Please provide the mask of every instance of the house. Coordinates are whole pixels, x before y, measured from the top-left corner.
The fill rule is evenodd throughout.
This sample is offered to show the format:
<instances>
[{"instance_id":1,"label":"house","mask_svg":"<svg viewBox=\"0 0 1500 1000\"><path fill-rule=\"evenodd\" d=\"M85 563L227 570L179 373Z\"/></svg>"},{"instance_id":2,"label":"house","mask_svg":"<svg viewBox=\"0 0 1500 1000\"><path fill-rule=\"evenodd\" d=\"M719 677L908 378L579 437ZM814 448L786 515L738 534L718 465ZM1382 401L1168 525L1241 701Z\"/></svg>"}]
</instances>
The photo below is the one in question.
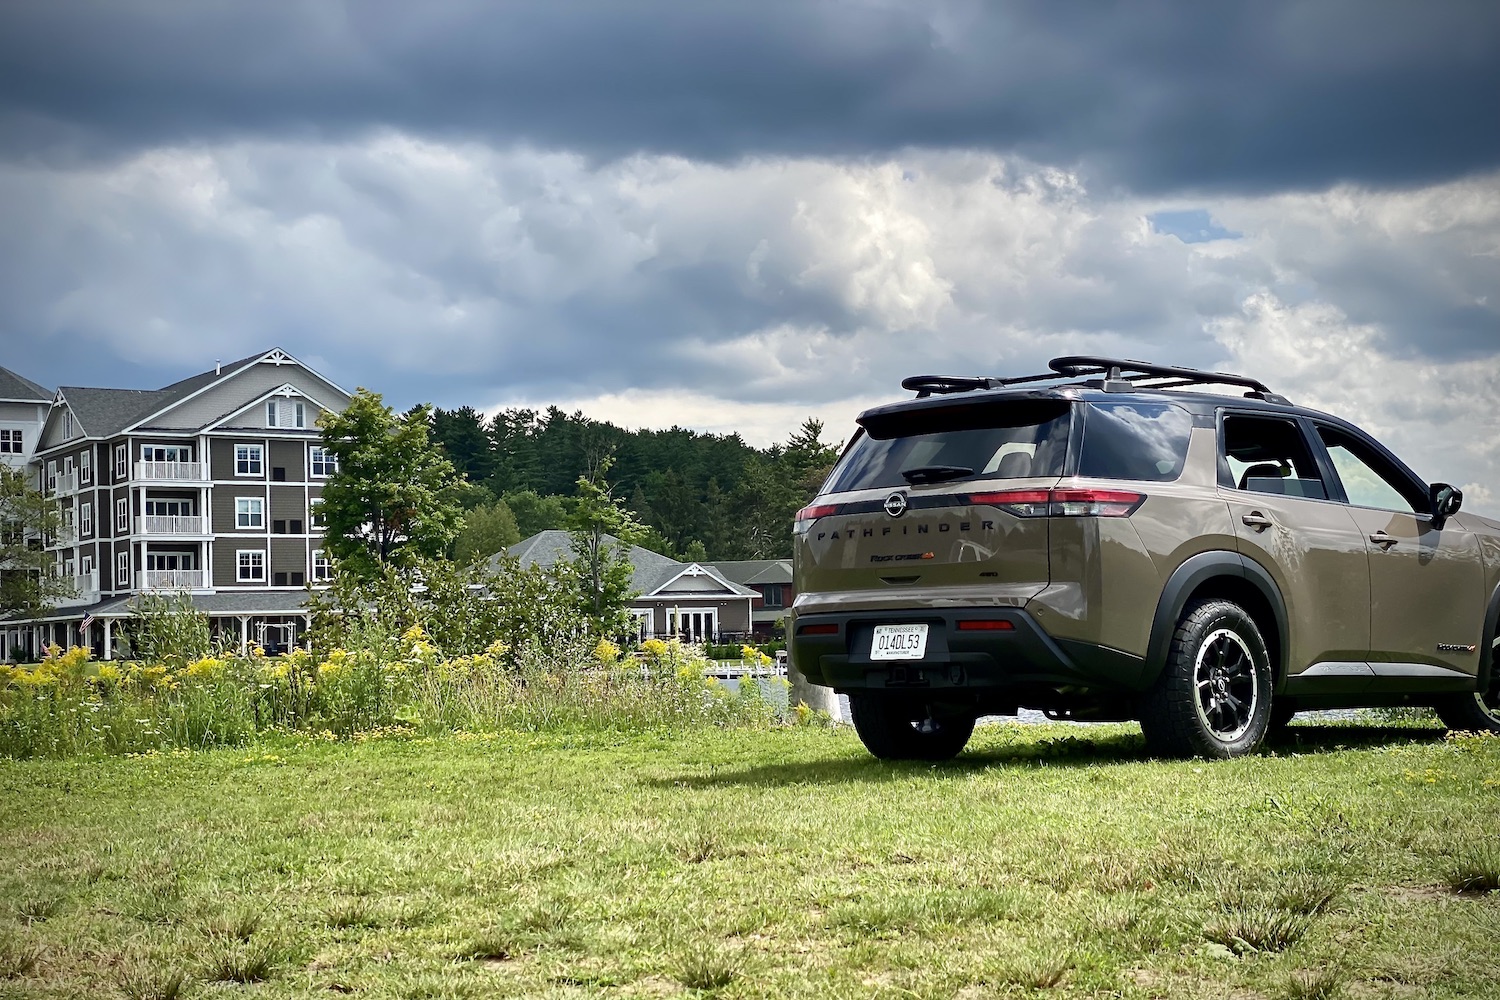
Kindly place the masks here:
<instances>
[{"instance_id":1,"label":"house","mask_svg":"<svg viewBox=\"0 0 1500 1000\"><path fill-rule=\"evenodd\" d=\"M711 567L727 580L749 588L757 594L752 610L752 631L757 639L765 640L770 638L778 623L786 616L795 596L791 559L771 559L716 562Z\"/></svg>"},{"instance_id":2,"label":"house","mask_svg":"<svg viewBox=\"0 0 1500 1000\"><path fill-rule=\"evenodd\" d=\"M637 622L640 637L677 636L689 641L733 641L745 638L751 633L751 608L757 592L729 580L711 566L697 563L685 563L638 546L626 546L626 556L632 567L632 588L637 595L628 609ZM575 558L569 533L562 530L544 530L512 546L507 553L518 558L523 566L548 567ZM604 536L610 546L623 545L617 538ZM500 556L492 557L491 568L499 568Z\"/></svg>"},{"instance_id":3,"label":"house","mask_svg":"<svg viewBox=\"0 0 1500 1000\"><path fill-rule=\"evenodd\" d=\"M0 463L22 470L28 469L54 396L53 392L8 369L0 367Z\"/></svg>"},{"instance_id":4,"label":"house","mask_svg":"<svg viewBox=\"0 0 1500 1000\"><path fill-rule=\"evenodd\" d=\"M285 649L299 642L307 626L306 587L328 577L316 510L324 480L335 470L334 457L322 447L316 419L323 410L343 410L351 394L278 348L208 370L154 391L63 386L51 396L30 464L40 488L59 501L63 525L57 537L45 540L61 575L73 579L75 595L38 618L0 622L6 649L34 658L45 645L88 645L105 660L116 654L115 625L134 614L131 598L148 593L187 593L225 644ZM0 377L0 394L19 391Z\"/></svg>"}]
</instances>

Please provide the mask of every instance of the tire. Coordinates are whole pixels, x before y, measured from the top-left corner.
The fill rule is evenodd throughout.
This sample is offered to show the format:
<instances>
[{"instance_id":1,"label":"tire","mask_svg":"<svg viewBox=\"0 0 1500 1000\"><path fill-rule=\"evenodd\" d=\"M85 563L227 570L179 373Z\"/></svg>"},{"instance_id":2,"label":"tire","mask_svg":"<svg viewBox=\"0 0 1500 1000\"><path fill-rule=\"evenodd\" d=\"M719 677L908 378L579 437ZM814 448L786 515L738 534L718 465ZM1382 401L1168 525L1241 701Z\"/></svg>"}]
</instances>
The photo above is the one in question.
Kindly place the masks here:
<instances>
[{"instance_id":1,"label":"tire","mask_svg":"<svg viewBox=\"0 0 1500 1000\"><path fill-rule=\"evenodd\" d=\"M1487 691L1445 697L1435 704L1435 710L1445 725L1452 730L1472 732L1482 732L1500 735L1500 671L1492 671L1490 683Z\"/></svg>"},{"instance_id":2,"label":"tire","mask_svg":"<svg viewBox=\"0 0 1500 1000\"><path fill-rule=\"evenodd\" d=\"M1142 703L1141 726L1151 752L1176 757L1232 758L1255 751L1265 738L1272 719L1272 673L1265 644L1255 620L1239 605L1223 599L1208 599L1187 607L1174 633L1163 672Z\"/></svg>"},{"instance_id":3,"label":"tire","mask_svg":"<svg viewBox=\"0 0 1500 1000\"><path fill-rule=\"evenodd\" d=\"M872 755L880 759L938 761L951 759L961 752L971 737L976 717L971 714L935 716L920 702L878 693L861 693L850 694L850 707L853 724L862 742Z\"/></svg>"}]
</instances>

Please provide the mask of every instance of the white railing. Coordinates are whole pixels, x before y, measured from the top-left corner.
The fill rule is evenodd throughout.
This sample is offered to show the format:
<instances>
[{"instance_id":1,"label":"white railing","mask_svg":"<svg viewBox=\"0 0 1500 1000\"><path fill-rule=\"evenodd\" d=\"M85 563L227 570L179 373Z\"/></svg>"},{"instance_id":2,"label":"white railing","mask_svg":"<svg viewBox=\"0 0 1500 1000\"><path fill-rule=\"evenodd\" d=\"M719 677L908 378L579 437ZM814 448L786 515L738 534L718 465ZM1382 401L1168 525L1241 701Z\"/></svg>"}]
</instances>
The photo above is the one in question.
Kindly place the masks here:
<instances>
[{"instance_id":1,"label":"white railing","mask_svg":"<svg viewBox=\"0 0 1500 1000\"><path fill-rule=\"evenodd\" d=\"M76 526L64 523L59 526L57 531L48 539L47 548L68 548L77 545L78 539L78 534Z\"/></svg>"},{"instance_id":2,"label":"white railing","mask_svg":"<svg viewBox=\"0 0 1500 1000\"><path fill-rule=\"evenodd\" d=\"M146 570L136 573L138 590L188 590L209 588L207 570Z\"/></svg>"},{"instance_id":3,"label":"white railing","mask_svg":"<svg viewBox=\"0 0 1500 1000\"><path fill-rule=\"evenodd\" d=\"M207 480L207 470L205 464L200 462L168 461L142 461L135 462L134 475L137 480L156 481L184 481L199 482Z\"/></svg>"},{"instance_id":4,"label":"white railing","mask_svg":"<svg viewBox=\"0 0 1500 1000\"><path fill-rule=\"evenodd\" d=\"M99 580L97 570L90 573L71 577L73 593L59 598L56 604L60 607L70 607L95 603L99 598Z\"/></svg>"},{"instance_id":5,"label":"white railing","mask_svg":"<svg viewBox=\"0 0 1500 1000\"><path fill-rule=\"evenodd\" d=\"M76 473L58 473L54 478L52 492L55 495L68 494L76 492L77 486L77 477Z\"/></svg>"},{"instance_id":6,"label":"white railing","mask_svg":"<svg viewBox=\"0 0 1500 1000\"><path fill-rule=\"evenodd\" d=\"M149 535L199 535L208 533L207 518L199 515L147 515L135 517L135 533Z\"/></svg>"}]
</instances>

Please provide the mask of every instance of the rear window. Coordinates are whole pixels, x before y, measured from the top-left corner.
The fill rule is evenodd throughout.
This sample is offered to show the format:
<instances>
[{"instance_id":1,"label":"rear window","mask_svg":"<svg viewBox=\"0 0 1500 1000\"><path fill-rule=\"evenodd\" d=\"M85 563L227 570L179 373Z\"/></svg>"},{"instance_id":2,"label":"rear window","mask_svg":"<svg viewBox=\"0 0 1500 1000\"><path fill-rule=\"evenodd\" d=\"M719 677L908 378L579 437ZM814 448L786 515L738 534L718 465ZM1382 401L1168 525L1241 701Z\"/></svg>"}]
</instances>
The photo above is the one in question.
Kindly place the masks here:
<instances>
[{"instance_id":1,"label":"rear window","mask_svg":"<svg viewBox=\"0 0 1500 1000\"><path fill-rule=\"evenodd\" d=\"M1176 480L1181 474L1186 458L1193 421L1191 414L1177 405L1161 402L1133 401L1089 404L1085 420L1079 467L1079 476L1111 479L1164 482Z\"/></svg>"},{"instance_id":2,"label":"rear window","mask_svg":"<svg viewBox=\"0 0 1500 1000\"><path fill-rule=\"evenodd\" d=\"M1066 453L1071 410L1068 402L1047 400L999 404L955 406L885 414L869 420L863 433L839 462L824 487L824 493L981 479L1014 479L1061 476Z\"/></svg>"}]
</instances>

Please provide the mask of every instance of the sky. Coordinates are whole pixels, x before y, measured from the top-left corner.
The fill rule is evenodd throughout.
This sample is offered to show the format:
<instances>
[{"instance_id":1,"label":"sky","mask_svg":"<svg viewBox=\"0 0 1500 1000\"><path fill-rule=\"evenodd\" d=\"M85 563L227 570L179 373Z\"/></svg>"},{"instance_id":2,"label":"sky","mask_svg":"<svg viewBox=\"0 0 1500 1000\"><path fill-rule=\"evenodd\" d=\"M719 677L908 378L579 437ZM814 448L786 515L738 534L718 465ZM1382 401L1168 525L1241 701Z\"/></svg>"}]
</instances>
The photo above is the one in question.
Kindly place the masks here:
<instances>
[{"instance_id":1,"label":"sky","mask_svg":"<svg viewBox=\"0 0 1500 1000\"><path fill-rule=\"evenodd\" d=\"M841 441L861 408L902 396L900 378L919 373L1014 375L1041 371L1053 355L1095 353L1246 373L1290 397L1365 425L1426 478L1463 485L1470 509L1500 515L1500 4L1485 0L1416 4L1386 0L1163 2L812 0L542 2L6 0L0 25L0 363L44 384L153 387L278 345L346 387L368 386L396 405L561 407L633 427L689 426L769 445L814 415Z\"/></svg>"}]
</instances>

